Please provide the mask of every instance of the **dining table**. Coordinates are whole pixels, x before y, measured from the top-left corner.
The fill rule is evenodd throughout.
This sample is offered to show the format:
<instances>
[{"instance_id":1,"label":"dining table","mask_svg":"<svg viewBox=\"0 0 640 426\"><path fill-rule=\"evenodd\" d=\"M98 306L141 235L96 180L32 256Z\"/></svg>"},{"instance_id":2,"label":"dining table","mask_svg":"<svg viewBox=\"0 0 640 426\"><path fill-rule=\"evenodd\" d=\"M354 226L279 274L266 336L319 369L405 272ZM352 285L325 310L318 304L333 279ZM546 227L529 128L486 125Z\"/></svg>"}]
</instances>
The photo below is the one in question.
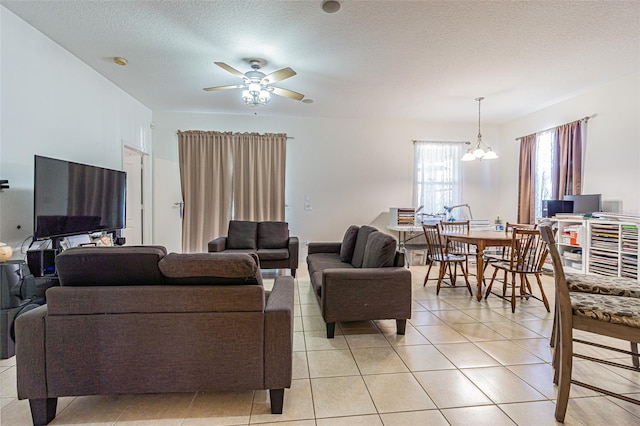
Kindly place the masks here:
<instances>
[{"instance_id":1,"label":"dining table","mask_svg":"<svg viewBox=\"0 0 640 426\"><path fill-rule=\"evenodd\" d=\"M471 230L467 233L443 232L440 234L448 240L461 242L476 246L476 274L478 282L477 300L480 301L482 297L482 288L484 281L484 252L487 247L506 247L511 245L512 241L511 233L506 233L505 231L483 230Z\"/></svg>"}]
</instances>

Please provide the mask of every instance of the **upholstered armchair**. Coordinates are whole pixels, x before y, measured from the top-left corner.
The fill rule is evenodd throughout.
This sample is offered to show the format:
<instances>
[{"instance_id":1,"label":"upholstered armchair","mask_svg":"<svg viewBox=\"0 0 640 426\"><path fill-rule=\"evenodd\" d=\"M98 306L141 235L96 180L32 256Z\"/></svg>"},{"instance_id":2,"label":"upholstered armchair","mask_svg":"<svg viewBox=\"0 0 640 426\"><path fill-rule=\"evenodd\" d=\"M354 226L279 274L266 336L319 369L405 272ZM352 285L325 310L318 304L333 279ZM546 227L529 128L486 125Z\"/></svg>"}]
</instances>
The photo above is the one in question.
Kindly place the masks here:
<instances>
[{"instance_id":1,"label":"upholstered armchair","mask_svg":"<svg viewBox=\"0 0 640 426\"><path fill-rule=\"evenodd\" d=\"M256 253L259 259L261 269L291 269L291 275L295 277L299 259L299 242L298 237L290 236L287 222L273 221L260 222L231 220L229 224L227 236L214 239L208 243L208 252L217 252Z\"/></svg>"}]
</instances>

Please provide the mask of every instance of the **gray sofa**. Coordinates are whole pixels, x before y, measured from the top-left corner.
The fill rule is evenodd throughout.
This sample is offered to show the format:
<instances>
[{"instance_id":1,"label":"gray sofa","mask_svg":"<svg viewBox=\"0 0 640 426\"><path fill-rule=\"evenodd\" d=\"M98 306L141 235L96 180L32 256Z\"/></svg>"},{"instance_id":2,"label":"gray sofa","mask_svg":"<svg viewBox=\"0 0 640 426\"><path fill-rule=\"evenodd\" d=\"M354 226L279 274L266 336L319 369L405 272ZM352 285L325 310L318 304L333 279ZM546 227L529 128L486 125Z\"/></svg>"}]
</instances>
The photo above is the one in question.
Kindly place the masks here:
<instances>
[{"instance_id":1,"label":"gray sofa","mask_svg":"<svg viewBox=\"0 0 640 426\"><path fill-rule=\"evenodd\" d=\"M47 290L47 304L22 315L16 321L16 354L18 399L29 399L34 425L47 424L56 416L57 397L64 396L270 389L271 413L282 413L284 389L290 387L292 374L293 305L294 290L293 277L287 276L277 277L271 291L265 291L256 259L250 254L167 254L163 247L129 247L72 248L57 256L56 265L61 285Z\"/></svg>"},{"instance_id":2,"label":"gray sofa","mask_svg":"<svg viewBox=\"0 0 640 426\"><path fill-rule=\"evenodd\" d=\"M370 226L352 226L346 232L342 242L320 243L310 243L308 247L307 263L313 289L326 325L327 337L333 339L335 332L335 322L340 322L382 319L396 319L397 334L404 335L407 319L411 318L412 295L411 272L404 267L404 255L396 250L397 242L392 236L385 234Z\"/></svg>"},{"instance_id":3,"label":"gray sofa","mask_svg":"<svg viewBox=\"0 0 640 426\"><path fill-rule=\"evenodd\" d=\"M287 222L271 221L260 222L231 220L229 224L227 236L214 239L208 243L208 252L257 253L261 269L290 269L292 276L295 276L299 260L299 241L297 237L290 236Z\"/></svg>"}]
</instances>

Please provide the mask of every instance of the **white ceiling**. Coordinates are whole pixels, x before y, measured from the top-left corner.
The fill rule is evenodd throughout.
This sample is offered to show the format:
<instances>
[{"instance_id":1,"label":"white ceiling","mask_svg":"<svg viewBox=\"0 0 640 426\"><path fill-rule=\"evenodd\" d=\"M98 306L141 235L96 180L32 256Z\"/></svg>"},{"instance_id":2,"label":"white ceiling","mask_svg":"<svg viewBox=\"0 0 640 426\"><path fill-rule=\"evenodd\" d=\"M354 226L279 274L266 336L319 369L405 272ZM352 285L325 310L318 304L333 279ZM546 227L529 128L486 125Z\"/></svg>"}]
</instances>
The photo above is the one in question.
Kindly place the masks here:
<instances>
[{"instance_id":1,"label":"white ceiling","mask_svg":"<svg viewBox=\"0 0 640 426\"><path fill-rule=\"evenodd\" d=\"M6 7L153 110L215 112L267 115L386 118L432 121L474 122L477 118L476 96L485 96L482 106L482 122L502 123L527 114L624 75L640 72L640 1L555 1L446 1L366 1L342 0L339 12L327 15L321 8L322 0L248 1L229 0L203 1L0 1ZM241 90L203 92L204 87L242 83L240 79L214 65L214 61L224 62L243 72L250 70L245 58L266 58L265 74L289 66L299 74L276 85L302 93L315 102L308 104L276 96L267 107L249 108L240 101ZM126 58L129 64L124 68L111 62L114 55Z\"/></svg>"}]
</instances>

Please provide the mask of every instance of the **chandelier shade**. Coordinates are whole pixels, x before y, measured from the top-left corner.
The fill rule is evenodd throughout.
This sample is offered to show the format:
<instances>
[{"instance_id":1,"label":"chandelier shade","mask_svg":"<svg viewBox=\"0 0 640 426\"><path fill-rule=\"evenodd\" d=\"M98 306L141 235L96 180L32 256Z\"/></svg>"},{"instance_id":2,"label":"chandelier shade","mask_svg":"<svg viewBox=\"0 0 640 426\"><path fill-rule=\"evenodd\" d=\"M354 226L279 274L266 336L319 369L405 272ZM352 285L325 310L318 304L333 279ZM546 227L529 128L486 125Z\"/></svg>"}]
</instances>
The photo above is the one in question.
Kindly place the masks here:
<instances>
[{"instance_id":1,"label":"chandelier shade","mask_svg":"<svg viewBox=\"0 0 640 426\"><path fill-rule=\"evenodd\" d=\"M482 141L481 128L481 109L480 111L481 102L485 97L479 97L475 99L478 103L478 128L477 141L475 146L469 148L466 152L461 159L462 161L487 160L495 159L499 158L497 154L493 151L491 147L487 145Z\"/></svg>"}]
</instances>

